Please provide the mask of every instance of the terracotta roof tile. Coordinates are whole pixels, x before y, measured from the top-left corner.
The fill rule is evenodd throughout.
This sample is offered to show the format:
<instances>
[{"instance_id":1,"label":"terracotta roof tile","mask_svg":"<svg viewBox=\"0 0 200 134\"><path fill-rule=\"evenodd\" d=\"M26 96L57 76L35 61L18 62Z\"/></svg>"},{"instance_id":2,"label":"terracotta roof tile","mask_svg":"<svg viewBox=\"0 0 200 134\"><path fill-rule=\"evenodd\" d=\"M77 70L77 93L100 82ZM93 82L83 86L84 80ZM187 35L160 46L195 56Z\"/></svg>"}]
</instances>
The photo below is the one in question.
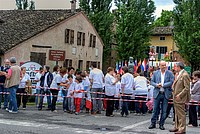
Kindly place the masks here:
<instances>
[{"instance_id":1,"label":"terracotta roof tile","mask_svg":"<svg viewBox=\"0 0 200 134\"><path fill-rule=\"evenodd\" d=\"M0 10L0 53L3 53L8 50L20 43L41 32L58 23L65 19L66 19L74 15L75 14L70 11L72 10L32 10L34 11L28 10Z\"/></svg>"},{"instance_id":2,"label":"terracotta roof tile","mask_svg":"<svg viewBox=\"0 0 200 134\"><path fill-rule=\"evenodd\" d=\"M153 35L171 35L172 33L173 27L168 27L170 26L166 27L155 27L153 30Z\"/></svg>"}]
</instances>

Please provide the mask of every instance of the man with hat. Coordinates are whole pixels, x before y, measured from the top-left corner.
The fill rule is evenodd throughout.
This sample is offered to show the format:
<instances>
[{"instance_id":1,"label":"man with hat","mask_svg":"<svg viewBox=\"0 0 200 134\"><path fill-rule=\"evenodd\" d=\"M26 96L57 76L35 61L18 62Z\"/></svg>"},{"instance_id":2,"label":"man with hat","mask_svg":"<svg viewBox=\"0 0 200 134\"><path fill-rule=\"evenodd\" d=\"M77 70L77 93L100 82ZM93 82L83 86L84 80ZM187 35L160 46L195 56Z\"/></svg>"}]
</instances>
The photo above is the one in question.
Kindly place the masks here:
<instances>
[{"instance_id":1,"label":"man with hat","mask_svg":"<svg viewBox=\"0 0 200 134\"><path fill-rule=\"evenodd\" d=\"M190 78L188 74L184 69L184 64L180 62L176 64L178 65L177 66L176 70L178 73L178 75L174 82L173 87L173 98L175 113L175 125L174 129L168 131L173 132L175 132L175 134L185 134L186 132L186 120L185 107L185 103L188 103L190 99Z\"/></svg>"}]
</instances>

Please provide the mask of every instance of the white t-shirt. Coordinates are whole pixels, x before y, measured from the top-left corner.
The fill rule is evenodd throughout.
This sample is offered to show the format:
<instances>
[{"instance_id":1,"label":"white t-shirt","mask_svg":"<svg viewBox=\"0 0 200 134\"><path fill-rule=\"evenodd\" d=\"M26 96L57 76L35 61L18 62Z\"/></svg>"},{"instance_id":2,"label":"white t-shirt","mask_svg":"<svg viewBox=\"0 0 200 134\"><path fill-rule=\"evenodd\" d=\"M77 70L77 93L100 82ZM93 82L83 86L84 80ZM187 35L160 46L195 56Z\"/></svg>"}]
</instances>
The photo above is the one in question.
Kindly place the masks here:
<instances>
[{"instance_id":1,"label":"white t-shirt","mask_svg":"<svg viewBox=\"0 0 200 134\"><path fill-rule=\"evenodd\" d=\"M84 90L84 88L82 84L83 83L78 83L80 84L76 83L75 87L75 91L80 91ZM83 94L82 92L78 93L75 93L74 91L74 97L77 98L82 98L83 97L82 93Z\"/></svg>"},{"instance_id":2,"label":"white t-shirt","mask_svg":"<svg viewBox=\"0 0 200 134\"><path fill-rule=\"evenodd\" d=\"M116 84L115 97L119 98L118 97L119 93L120 95L121 89L121 82L119 80Z\"/></svg>"},{"instance_id":3,"label":"white t-shirt","mask_svg":"<svg viewBox=\"0 0 200 134\"><path fill-rule=\"evenodd\" d=\"M127 94L133 94L134 80L133 75L129 73L125 73L122 77L121 80L121 84L124 85L124 93Z\"/></svg>"},{"instance_id":4,"label":"white t-shirt","mask_svg":"<svg viewBox=\"0 0 200 134\"><path fill-rule=\"evenodd\" d=\"M89 79L92 79L93 83L92 84L92 88L103 88L103 78L104 76L102 71L96 68L95 68L90 72Z\"/></svg>"},{"instance_id":5,"label":"white t-shirt","mask_svg":"<svg viewBox=\"0 0 200 134\"><path fill-rule=\"evenodd\" d=\"M82 81L83 86L85 91L89 91L90 89L90 84L89 77L87 75Z\"/></svg>"},{"instance_id":6,"label":"white t-shirt","mask_svg":"<svg viewBox=\"0 0 200 134\"><path fill-rule=\"evenodd\" d=\"M141 76L137 76L134 80L135 86L135 95L147 95L148 93L147 79L145 77Z\"/></svg>"},{"instance_id":7,"label":"white t-shirt","mask_svg":"<svg viewBox=\"0 0 200 134\"><path fill-rule=\"evenodd\" d=\"M65 83L68 81L68 74L65 74L63 77L62 82ZM76 79L75 75L72 75L73 79L73 82L75 82L75 77Z\"/></svg>"},{"instance_id":8,"label":"white t-shirt","mask_svg":"<svg viewBox=\"0 0 200 134\"><path fill-rule=\"evenodd\" d=\"M59 73L57 72L53 72L53 74L52 72L53 78Z\"/></svg>"},{"instance_id":9,"label":"white t-shirt","mask_svg":"<svg viewBox=\"0 0 200 134\"><path fill-rule=\"evenodd\" d=\"M26 73L20 82L18 89L19 88L25 88L26 87L26 83L29 79L30 81L30 76L27 74Z\"/></svg>"},{"instance_id":10,"label":"white t-shirt","mask_svg":"<svg viewBox=\"0 0 200 134\"><path fill-rule=\"evenodd\" d=\"M69 94L75 90L76 83L74 82L72 82L69 87L67 93L67 97L74 96ZM66 83L69 84L71 82Z\"/></svg>"},{"instance_id":11,"label":"white t-shirt","mask_svg":"<svg viewBox=\"0 0 200 134\"><path fill-rule=\"evenodd\" d=\"M58 89L59 88L58 83L61 83L62 81L62 76L59 74L57 74L53 79L52 83L51 84L50 88L52 88L55 89L53 88Z\"/></svg>"},{"instance_id":12,"label":"white t-shirt","mask_svg":"<svg viewBox=\"0 0 200 134\"><path fill-rule=\"evenodd\" d=\"M116 81L114 77L108 73L107 73L105 77L105 94L108 96L114 96L115 94L116 87L114 83Z\"/></svg>"},{"instance_id":13,"label":"white t-shirt","mask_svg":"<svg viewBox=\"0 0 200 134\"><path fill-rule=\"evenodd\" d=\"M35 76L35 79L33 80L39 80L36 84L36 88L39 89L40 87L40 79L42 75L39 71Z\"/></svg>"}]
</instances>

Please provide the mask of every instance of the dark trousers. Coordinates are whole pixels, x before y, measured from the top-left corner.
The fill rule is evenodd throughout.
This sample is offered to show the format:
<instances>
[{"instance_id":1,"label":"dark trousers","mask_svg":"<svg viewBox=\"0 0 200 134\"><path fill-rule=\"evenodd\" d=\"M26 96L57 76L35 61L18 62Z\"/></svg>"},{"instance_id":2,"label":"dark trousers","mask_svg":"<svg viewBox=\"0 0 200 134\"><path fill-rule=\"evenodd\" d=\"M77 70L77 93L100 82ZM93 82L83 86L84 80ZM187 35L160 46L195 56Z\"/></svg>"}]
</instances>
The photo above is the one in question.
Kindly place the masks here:
<instances>
[{"instance_id":1,"label":"dark trousers","mask_svg":"<svg viewBox=\"0 0 200 134\"><path fill-rule=\"evenodd\" d=\"M119 110L120 106L119 105L119 100L115 100L114 103L114 108L117 110ZM116 98L114 99L118 99L120 98Z\"/></svg>"},{"instance_id":2,"label":"dark trousers","mask_svg":"<svg viewBox=\"0 0 200 134\"><path fill-rule=\"evenodd\" d=\"M121 114L124 115L125 112L125 115L128 115L128 113L129 101L126 100L130 100L130 96L122 96L123 101L122 106L122 110Z\"/></svg>"},{"instance_id":3,"label":"dark trousers","mask_svg":"<svg viewBox=\"0 0 200 134\"><path fill-rule=\"evenodd\" d=\"M135 98L136 102L135 103L136 113L140 113L144 114L148 111L147 110L146 102L138 102L141 100L142 101L146 101L146 96L148 95L137 95ZM142 103L142 107L140 109L140 103Z\"/></svg>"},{"instance_id":4,"label":"dark trousers","mask_svg":"<svg viewBox=\"0 0 200 134\"><path fill-rule=\"evenodd\" d=\"M198 126L197 119L197 111L196 107L197 109L196 105L190 105L189 108L189 124L192 124L194 126Z\"/></svg>"},{"instance_id":5,"label":"dark trousers","mask_svg":"<svg viewBox=\"0 0 200 134\"><path fill-rule=\"evenodd\" d=\"M171 108L173 108L173 121L175 121L175 112L173 104L169 103L171 104L168 104L167 111L166 120L168 116L169 116ZM171 102L171 101L170 100L170 102Z\"/></svg>"},{"instance_id":6,"label":"dark trousers","mask_svg":"<svg viewBox=\"0 0 200 134\"><path fill-rule=\"evenodd\" d=\"M52 111L56 110L56 103L58 96L58 90L51 90L52 96L51 110Z\"/></svg>"},{"instance_id":7,"label":"dark trousers","mask_svg":"<svg viewBox=\"0 0 200 134\"><path fill-rule=\"evenodd\" d=\"M28 100L27 91L26 93L25 88L18 88L17 91L17 97L16 95L17 101L17 107L19 108L21 104L21 97L22 97L23 108L26 108L26 105ZM23 95L21 95L21 94L22 94Z\"/></svg>"},{"instance_id":8,"label":"dark trousers","mask_svg":"<svg viewBox=\"0 0 200 134\"><path fill-rule=\"evenodd\" d=\"M200 117L200 105L198 105L198 117Z\"/></svg>"},{"instance_id":9,"label":"dark trousers","mask_svg":"<svg viewBox=\"0 0 200 134\"><path fill-rule=\"evenodd\" d=\"M49 89L46 90L42 89L40 91L40 103L38 109L42 109L44 96L46 93L47 97L48 109L51 109L51 95L50 97L51 93Z\"/></svg>"},{"instance_id":10,"label":"dark trousers","mask_svg":"<svg viewBox=\"0 0 200 134\"><path fill-rule=\"evenodd\" d=\"M114 105L114 100L107 100L106 114L106 116L108 116L113 115ZM114 99L114 96L107 96L106 94L106 98L109 99Z\"/></svg>"}]
</instances>

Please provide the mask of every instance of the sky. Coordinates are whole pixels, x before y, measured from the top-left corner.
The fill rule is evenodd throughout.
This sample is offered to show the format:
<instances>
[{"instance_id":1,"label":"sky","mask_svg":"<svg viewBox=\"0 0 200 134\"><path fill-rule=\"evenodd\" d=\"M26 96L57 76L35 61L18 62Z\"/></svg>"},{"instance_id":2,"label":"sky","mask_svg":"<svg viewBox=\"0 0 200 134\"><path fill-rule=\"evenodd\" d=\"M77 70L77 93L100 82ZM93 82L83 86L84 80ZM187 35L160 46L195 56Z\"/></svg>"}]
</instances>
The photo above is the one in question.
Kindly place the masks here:
<instances>
[{"instance_id":1,"label":"sky","mask_svg":"<svg viewBox=\"0 0 200 134\"><path fill-rule=\"evenodd\" d=\"M69 9L70 7L70 0L34 0L36 4L36 9ZM159 17L162 11L162 9L167 10L172 10L174 6L173 0L154 0L156 6L156 10L155 12L156 18ZM0 10L15 9L16 9L15 2L15 0L0 0ZM113 6L112 8L114 9L117 7ZM114 3L112 4L114 5Z\"/></svg>"}]
</instances>

